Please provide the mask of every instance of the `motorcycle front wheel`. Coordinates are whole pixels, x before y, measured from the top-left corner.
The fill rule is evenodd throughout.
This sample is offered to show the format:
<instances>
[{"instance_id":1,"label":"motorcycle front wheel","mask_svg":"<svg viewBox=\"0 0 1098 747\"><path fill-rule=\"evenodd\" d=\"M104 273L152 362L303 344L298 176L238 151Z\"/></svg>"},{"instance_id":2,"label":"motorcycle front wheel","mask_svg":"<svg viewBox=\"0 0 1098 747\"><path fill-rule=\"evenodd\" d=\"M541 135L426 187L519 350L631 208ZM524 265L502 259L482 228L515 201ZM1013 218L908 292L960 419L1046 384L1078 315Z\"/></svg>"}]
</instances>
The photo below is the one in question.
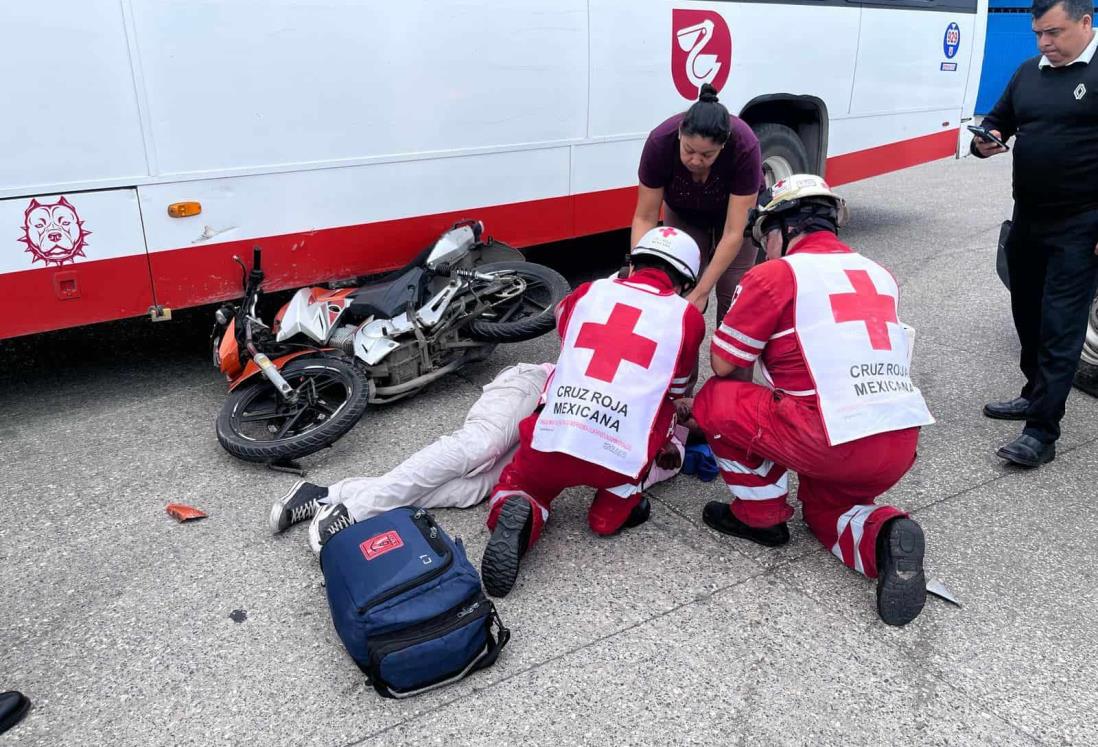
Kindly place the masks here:
<instances>
[{"instance_id":1,"label":"motorcycle front wheel","mask_svg":"<svg viewBox=\"0 0 1098 747\"><path fill-rule=\"evenodd\" d=\"M470 337L478 341L498 343L516 342L535 338L555 328L555 307L571 290L568 281L553 269L538 264L524 261L488 262L476 268L479 273L516 276L524 285L522 292L511 295L493 304L492 308L471 322L468 329Z\"/></svg>"},{"instance_id":2,"label":"motorcycle front wheel","mask_svg":"<svg viewBox=\"0 0 1098 747\"><path fill-rule=\"evenodd\" d=\"M249 384L231 393L217 418L216 431L219 442L230 454L245 461L267 463L299 458L313 453L335 442L349 431L364 414L368 400L368 378L355 364L333 357L317 357L292 360L280 372L297 394L295 402L282 397L268 379L260 374Z\"/></svg>"}]
</instances>

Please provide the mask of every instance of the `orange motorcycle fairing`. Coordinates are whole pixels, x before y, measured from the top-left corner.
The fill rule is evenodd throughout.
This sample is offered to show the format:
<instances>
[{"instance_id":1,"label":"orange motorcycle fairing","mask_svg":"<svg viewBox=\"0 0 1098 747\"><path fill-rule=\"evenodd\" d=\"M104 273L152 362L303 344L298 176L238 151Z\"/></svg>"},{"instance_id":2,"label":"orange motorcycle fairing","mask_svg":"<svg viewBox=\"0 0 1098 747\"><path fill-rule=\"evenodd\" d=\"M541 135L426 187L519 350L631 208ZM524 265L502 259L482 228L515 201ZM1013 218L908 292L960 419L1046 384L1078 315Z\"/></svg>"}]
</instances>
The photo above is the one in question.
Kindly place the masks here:
<instances>
[{"instance_id":1,"label":"orange motorcycle fairing","mask_svg":"<svg viewBox=\"0 0 1098 747\"><path fill-rule=\"evenodd\" d=\"M331 348L315 348L297 351L270 360L276 369L280 370L290 361L305 356L324 352L335 351ZM230 377L229 392L233 391L246 381L252 378L257 374L261 374L261 369L257 363L253 360L249 360L238 377L234 379Z\"/></svg>"}]
</instances>

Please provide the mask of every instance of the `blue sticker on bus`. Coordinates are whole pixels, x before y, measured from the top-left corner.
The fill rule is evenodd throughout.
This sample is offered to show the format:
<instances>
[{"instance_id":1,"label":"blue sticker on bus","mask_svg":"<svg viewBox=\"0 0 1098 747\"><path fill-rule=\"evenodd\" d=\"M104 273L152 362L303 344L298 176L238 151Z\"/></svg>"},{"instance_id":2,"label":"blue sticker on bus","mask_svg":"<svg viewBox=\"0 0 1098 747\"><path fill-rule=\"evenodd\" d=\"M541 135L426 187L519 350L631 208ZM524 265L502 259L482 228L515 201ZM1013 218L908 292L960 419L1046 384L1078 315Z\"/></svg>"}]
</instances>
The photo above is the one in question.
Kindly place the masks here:
<instances>
[{"instance_id":1,"label":"blue sticker on bus","mask_svg":"<svg viewBox=\"0 0 1098 747\"><path fill-rule=\"evenodd\" d=\"M943 40L943 49L947 59L951 59L956 56L960 43L960 30L959 25L955 22L951 22L946 29Z\"/></svg>"}]
</instances>

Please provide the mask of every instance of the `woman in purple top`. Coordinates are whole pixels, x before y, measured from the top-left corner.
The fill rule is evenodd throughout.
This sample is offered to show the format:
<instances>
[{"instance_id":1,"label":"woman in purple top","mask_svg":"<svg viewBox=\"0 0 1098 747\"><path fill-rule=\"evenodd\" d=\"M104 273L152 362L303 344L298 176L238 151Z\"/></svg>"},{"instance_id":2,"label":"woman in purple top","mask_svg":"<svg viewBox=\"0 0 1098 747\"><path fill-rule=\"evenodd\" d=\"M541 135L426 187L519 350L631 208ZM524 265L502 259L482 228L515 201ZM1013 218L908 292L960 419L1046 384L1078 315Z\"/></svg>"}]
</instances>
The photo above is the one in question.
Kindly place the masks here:
<instances>
[{"instance_id":1,"label":"woman in purple top","mask_svg":"<svg viewBox=\"0 0 1098 747\"><path fill-rule=\"evenodd\" d=\"M749 126L719 103L716 88L706 83L701 89L698 100L684 113L675 115L652 130L643 149L639 170L639 195L632 225L631 246L645 233L658 225L662 207L664 224L687 231L698 243L702 256L702 274L687 298L701 310L705 310L710 292L716 288L718 324L730 307L735 289L743 275L754 263L757 251L751 242L742 240L748 211L755 206L763 181L759 141Z\"/></svg>"}]
</instances>

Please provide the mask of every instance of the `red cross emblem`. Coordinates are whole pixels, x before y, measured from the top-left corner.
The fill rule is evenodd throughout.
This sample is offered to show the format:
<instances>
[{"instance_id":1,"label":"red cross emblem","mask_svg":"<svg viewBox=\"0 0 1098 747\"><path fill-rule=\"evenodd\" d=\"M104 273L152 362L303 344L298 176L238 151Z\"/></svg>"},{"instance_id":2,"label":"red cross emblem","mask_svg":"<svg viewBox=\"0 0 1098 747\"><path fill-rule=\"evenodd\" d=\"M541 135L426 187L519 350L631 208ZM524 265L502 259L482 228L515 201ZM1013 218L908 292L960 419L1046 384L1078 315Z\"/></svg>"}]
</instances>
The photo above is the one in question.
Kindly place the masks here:
<instances>
[{"instance_id":1,"label":"red cross emblem","mask_svg":"<svg viewBox=\"0 0 1098 747\"><path fill-rule=\"evenodd\" d=\"M656 341L636 334L634 330L642 312L639 308L617 302L605 324L590 322L584 323L581 327L574 347L592 349L594 353L585 373L589 377L612 383L622 362L628 361L646 369L650 366L657 348Z\"/></svg>"},{"instance_id":2,"label":"red cross emblem","mask_svg":"<svg viewBox=\"0 0 1098 747\"><path fill-rule=\"evenodd\" d=\"M671 226L666 228L662 228L660 232L663 237L668 237L677 235L677 230Z\"/></svg>"},{"instance_id":3,"label":"red cross emblem","mask_svg":"<svg viewBox=\"0 0 1098 747\"><path fill-rule=\"evenodd\" d=\"M829 296L835 321L839 323L855 321L863 322L866 326L872 349L877 350L891 350L892 346L889 337L887 323L898 323L895 297L879 294L866 270L846 270L845 272L854 289L853 293L834 294Z\"/></svg>"}]
</instances>

